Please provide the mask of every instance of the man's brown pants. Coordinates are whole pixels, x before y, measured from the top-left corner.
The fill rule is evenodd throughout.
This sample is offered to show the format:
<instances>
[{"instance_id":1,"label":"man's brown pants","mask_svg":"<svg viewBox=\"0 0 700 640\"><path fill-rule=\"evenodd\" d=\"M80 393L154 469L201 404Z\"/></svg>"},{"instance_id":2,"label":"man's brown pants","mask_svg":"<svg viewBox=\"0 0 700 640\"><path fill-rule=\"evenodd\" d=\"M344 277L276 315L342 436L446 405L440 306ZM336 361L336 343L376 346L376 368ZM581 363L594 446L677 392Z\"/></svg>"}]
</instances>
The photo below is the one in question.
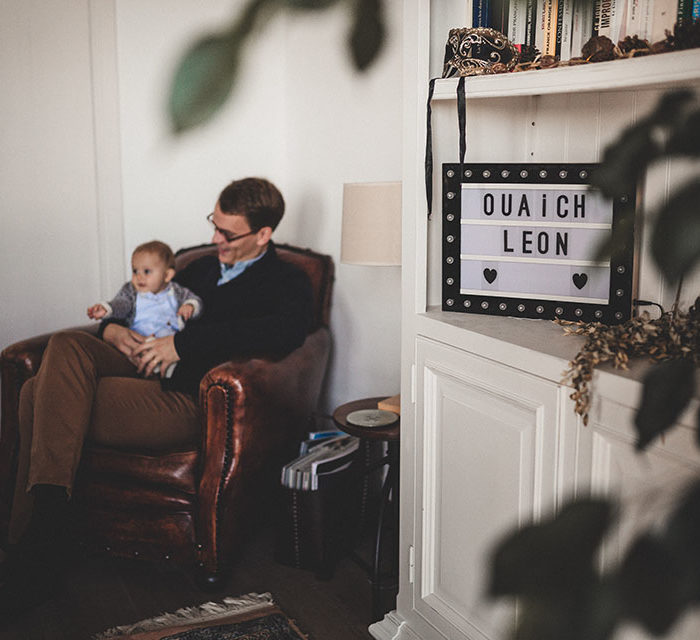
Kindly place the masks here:
<instances>
[{"instance_id":1,"label":"man's brown pants","mask_svg":"<svg viewBox=\"0 0 700 640\"><path fill-rule=\"evenodd\" d=\"M19 405L20 445L17 481L12 510L9 535L11 541L16 541L24 530L31 514L32 496L28 492L36 484L61 485L71 492L84 440L120 449L141 448L153 451L164 450L198 442L201 418L197 405L189 394L162 390L158 380L139 378L135 366L117 349L92 335L79 331L67 331L54 334L48 343L38 373L22 386Z\"/></svg>"}]
</instances>

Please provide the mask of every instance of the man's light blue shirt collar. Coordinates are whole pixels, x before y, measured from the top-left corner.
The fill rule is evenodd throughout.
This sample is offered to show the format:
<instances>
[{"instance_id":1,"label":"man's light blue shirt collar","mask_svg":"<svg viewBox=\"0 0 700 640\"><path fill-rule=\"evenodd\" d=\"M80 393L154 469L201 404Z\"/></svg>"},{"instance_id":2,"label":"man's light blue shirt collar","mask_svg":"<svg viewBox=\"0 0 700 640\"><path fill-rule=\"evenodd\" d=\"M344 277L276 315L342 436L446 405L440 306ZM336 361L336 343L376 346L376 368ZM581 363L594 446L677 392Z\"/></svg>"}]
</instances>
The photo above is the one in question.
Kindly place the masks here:
<instances>
[{"instance_id":1,"label":"man's light blue shirt collar","mask_svg":"<svg viewBox=\"0 0 700 640\"><path fill-rule=\"evenodd\" d=\"M267 249L258 256L249 260L240 261L231 265L222 263L220 263L221 276L217 282L217 286L220 286L234 279L243 273L248 268L258 261L267 253Z\"/></svg>"}]
</instances>

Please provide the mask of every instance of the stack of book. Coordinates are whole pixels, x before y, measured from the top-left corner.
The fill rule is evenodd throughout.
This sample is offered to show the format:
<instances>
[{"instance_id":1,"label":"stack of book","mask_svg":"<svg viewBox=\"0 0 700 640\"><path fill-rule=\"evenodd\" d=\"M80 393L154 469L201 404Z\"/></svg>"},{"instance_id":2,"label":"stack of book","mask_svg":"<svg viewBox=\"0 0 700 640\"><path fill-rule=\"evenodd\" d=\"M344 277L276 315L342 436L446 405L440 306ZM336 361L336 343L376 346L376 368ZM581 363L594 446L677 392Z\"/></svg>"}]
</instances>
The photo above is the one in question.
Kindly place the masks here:
<instances>
[{"instance_id":1,"label":"stack of book","mask_svg":"<svg viewBox=\"0 0 700 640\"><path fill-rule=\"evenodd\" d=\"M326 478L348 469L352 463L359 445L359 439L355 437L336 431L325 431L321 432L310 432L308 439L302 442L300 448L300 455L282 468L281 477L282 486L292 489L307 491L316 491Z\"/></svg>"},{"instance_id":2,"label":"stack of book","mask_svg":"<svg viewBox=\"0 0 700 640\"><path fill-rule=\"evenodd\" d=\"M580 56L583 45L593 36L606 36L616 43L628 36L635 36L651 44L665 39L667 31L672 33L676 23L683 24L700 18L700 0L468 0L473 27L490 27L504 34L517 46L535 47L544 55L553 55L561 61Z\"/></svg>"}]
</instances>

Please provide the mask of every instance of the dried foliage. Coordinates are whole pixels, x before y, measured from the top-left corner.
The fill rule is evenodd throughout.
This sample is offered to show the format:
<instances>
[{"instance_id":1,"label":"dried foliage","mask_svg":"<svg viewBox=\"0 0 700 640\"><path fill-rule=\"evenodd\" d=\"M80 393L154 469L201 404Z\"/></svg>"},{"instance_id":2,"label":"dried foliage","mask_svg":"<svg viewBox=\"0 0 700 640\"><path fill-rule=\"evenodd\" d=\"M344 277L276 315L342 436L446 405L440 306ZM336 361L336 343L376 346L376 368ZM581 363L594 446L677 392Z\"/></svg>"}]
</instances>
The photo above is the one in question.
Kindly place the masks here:
<instances>
[{"instance_id":1,"label":"dried foliage","mask_svg":"<svg viewBox=\"0 0 700 640\"><path fill-rule=\"evenodd\" d=\"M574 55L568 60L560 60L551 56L543 56L538 50L531 47L521 49L520 62L513 70L515 72L585 64L664 53L700 47L700 19L682 24L676 24L672 33L667 30L665 39L652 43L636 35L628 36L615 43L606 36L593 36L584 45L579 55Z\"/></svg>"},{"instance_id":2,"label":"dried foliage","mask_svg":"<svg viewBox=\"0 0 700 640\"><path fill-rule=\"evenodd\" d=\"M700 18L693 21L688 21L675 25L673 34L667 33L667 43L675 50L682 50L700 47Z\"/></svg>"},{"instance_id":3,"label":"dried foliage","mask_svg":"<svg viewBox=\"0 0 700 640\"><path fill-rule=\"evenodd\" d=\"M582 49L582 54L585 59L591 62L599 62L615 59L615 45L611 39L605 36L593 36L585 43Z\"/></svg>"},{"instance_id":4,"label":"dried foliage","mask_svg":"<svg viewBox=\"0 0 700 640\"><path fill-rule=\"evenodd\" d=\"M687 313L676 310L663 313L659 318L653 318L646 312L619 325L610 326L599 323L581 323L557 320L558 324L562 325L566 334L584 336L586 342L574 359L570 362L562 382L573 387L575 391L569 396L574 400L576 413L582 417L583 424L587 424L591 401L590 383L596 367L608 363L618 369L627 369L630 358L647 358L655 362L677 359L690 359L696 366L700 366L700 297Z\"/></svg>"}]
</instances>

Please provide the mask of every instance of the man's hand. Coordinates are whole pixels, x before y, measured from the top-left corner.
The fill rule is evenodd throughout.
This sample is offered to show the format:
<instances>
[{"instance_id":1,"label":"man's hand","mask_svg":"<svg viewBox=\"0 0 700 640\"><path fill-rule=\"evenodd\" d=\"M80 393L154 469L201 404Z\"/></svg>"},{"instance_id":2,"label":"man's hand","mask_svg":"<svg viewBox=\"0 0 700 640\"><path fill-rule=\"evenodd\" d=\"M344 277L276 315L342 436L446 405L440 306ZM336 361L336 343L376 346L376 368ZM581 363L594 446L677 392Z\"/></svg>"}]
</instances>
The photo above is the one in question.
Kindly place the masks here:
<instances>
[{"instance_id":1,"label":"man's hand","mask_svg":"<svg viewBox=\"0 0 700 640\"><path fill-rule=\"evenodd\" d=\"M175 348L173 334L165 337L159 338L147 339L133 351L133 357L137 359L137 364L138 372L147 377L151 376L155 367L160 365L160 376L164 377L169 366L174 363L179 361L180 358Z\"/></svg>"},{"instance_id":2,"label":"man's hand","mask_svg":"<svg viewBox=\"0 0 700 640\"><path fill-rule=\"evenodd\" d=\"M103 305L98 303L98 304L93 305L87 309L87 314L89 318L97 320L102 318L106 315L107 311Z\"/></svg>"},{"instance_id":3,"label":"man's hand","mask_svg":"<svg viewBox=\"0 0 700 640\"><path fill-rule=\"evenodd\" d=\"M191 318L195 311L194 306L190 303L185 303L177 310L177 315L181 316L185 322Z\"/></svg>"},{"instance_id":4,"label":"man's hand","mask_svg":"<svg viewBox=\"0 0 700 640\"><path fill-rule=\"evenodd\" d=\"M103 339L128 357L132 363L138 366L139 362L134 357L136 348L142 345L145 340L143 336L119 324L113 323L106 326L103 333Z\"/></svg>"}]
</instances>

